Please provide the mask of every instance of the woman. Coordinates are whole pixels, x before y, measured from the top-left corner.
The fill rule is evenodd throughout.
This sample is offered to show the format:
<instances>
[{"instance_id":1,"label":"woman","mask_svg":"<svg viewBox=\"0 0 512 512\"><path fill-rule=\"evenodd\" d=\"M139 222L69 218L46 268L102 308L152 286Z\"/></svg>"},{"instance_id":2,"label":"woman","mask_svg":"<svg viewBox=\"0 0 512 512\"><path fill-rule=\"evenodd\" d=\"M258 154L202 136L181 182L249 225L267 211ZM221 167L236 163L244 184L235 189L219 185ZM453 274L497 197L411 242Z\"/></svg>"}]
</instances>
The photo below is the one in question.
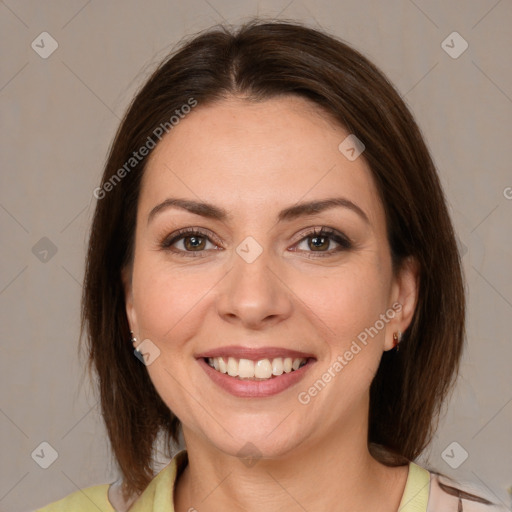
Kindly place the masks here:
<instances>
[{"instance_id":1,"label":"woman","mask_svg":"<svg viewBox=\"0 0 512 512\"><path fill-rule=\"evenodd\" d=\"M91 366L98 374L103 415L122 479L80 491L40 510L165 511L263 510L416 511L498 510L491 502L412 462L431 441L441 405L455 382L463 346L465 302L460 262L453 230L438 176L416 123L400 97L380 71L357 51L329 35L292 23L266 23L255 20L233 33L221 27L192 38L158 68L134 99L116 135L100 187L93 192L98 200L90 238L83 298L82 332L87 331ZM185 446L155 477L152 456L161 432L167 447L183 438Z\"/></svg>"}]
</instances>

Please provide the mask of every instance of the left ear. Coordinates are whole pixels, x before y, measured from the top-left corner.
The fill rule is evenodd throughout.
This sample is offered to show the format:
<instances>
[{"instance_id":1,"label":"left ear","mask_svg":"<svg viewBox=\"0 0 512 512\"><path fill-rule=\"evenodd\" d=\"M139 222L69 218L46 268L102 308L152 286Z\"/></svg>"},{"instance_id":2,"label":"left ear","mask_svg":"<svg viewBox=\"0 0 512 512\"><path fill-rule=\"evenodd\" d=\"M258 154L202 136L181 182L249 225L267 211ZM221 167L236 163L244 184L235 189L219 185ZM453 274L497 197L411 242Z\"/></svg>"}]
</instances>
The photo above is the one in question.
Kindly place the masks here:
<instances>
[{"instance_id":1,"label":"left ear","mask_svg":"<svg viewBox=\"0 0 512 512\"><path fill-rule=\"evenodd\" d=\"M139 330L134 304L132 288L132 276L131 278L132 271L131 266L126 266L121 271L121 278L123 286L125 298L125 308L127 319L129 326L130 330L134 332L137 338Z\"/></svg>"},{"instance_id":2,"label":"left ear","mask_svg":"<svg viewBox=\"0 0 512 512\"><path fill-rule=\"evenodd\" d=\"M411 322L417 305L419 286L419 265L416 259L412 257L408 257L403 262L401 267L394 278L390 295L391 303L390 307L395 311L395 316L388 324L386 329L385 350L390 350L394 348L393 337L393 333L399 331L403 334Z\"/></svg>"}]
</instances>

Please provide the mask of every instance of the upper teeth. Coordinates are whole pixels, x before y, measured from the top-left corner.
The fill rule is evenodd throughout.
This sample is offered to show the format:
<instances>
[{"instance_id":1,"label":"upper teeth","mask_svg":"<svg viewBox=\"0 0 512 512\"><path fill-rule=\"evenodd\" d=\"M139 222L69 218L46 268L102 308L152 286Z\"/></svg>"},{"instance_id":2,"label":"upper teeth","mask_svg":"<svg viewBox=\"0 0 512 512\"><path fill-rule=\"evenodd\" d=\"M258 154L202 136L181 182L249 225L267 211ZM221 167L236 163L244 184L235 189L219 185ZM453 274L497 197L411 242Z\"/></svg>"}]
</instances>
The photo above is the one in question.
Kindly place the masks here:
<instances>
[{"instance_id":1,"label":"upper teeth","mask_svg":"<svg viewBox=\"0 0 512 512\"><path fill-rule=\"evenodd\" d=\"M208 364L216 370L229 375L233 377L269 379L272 375L276 376L293 371L298 369L307 362L307 358L297 358L293 359L290 357L283 358L265 359L254 361L247 359L237 359L229 356L226 363L225 358L218 357L208 358Z\"/></svg>"}]
</instances>

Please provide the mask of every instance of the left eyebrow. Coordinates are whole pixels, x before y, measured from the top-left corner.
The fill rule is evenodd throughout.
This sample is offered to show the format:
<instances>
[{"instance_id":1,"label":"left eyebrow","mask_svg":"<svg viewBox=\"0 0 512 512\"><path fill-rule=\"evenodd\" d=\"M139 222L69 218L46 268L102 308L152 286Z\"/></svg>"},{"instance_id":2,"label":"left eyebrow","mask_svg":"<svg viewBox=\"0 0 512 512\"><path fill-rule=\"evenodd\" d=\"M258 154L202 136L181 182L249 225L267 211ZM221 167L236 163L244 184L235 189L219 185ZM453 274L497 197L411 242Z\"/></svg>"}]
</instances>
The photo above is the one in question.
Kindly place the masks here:
<instances>
[{"instance_id":1,"label":"left eyebrow","mask_svg":"<svg viewBox=\"0 0 512 512\"><path fill-rule=\"evenodd\" d=\"M369 218L363 210L357 205L348 199L340 197L300 203L285 209L280 212L278 216L279 221L287 221L292 220L300 216L311 215L336 207L341 207L349 209L356 213L368 224L370 224Z\"/></svg>"},{"instance_id":2,"label":"left eyebrow","mask_svg":"<svg viewBox=\"0 0 512 512\"><path fill-rule=\"evenodd\" d=\"M279 212L278 217L279 222L292 220L302 216L313 215L332 208L341 207L349 209L357 214L368 224L370 224L369 219L365 212L357 205L348 199L340 197L326 199L300 203L286 208ZM166 209L174 207L183 209L197 215L223 221L232 217L227 211L219 207L209 203L177 198L169 198L164 201L153 208L149 214L147 222L149 224L156 214Z\"/></svg>"}]
</instances>

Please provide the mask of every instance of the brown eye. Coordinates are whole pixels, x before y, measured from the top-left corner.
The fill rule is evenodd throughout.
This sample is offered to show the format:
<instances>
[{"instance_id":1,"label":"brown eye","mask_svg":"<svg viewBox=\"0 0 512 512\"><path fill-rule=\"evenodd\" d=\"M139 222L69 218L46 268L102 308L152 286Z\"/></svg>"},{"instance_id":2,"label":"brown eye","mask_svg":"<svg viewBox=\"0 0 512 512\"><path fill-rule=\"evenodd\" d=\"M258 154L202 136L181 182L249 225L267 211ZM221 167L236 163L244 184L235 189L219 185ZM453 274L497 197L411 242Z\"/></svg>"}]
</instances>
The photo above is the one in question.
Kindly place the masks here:
<instances>
[{"instance_id":1,"label":"brown eye","mask_svg":"<svg viewBox=\"0 0 512 512\"><path fill-rule=\"evenodd\" d=\"M315 253L320 253L319 256L327 255L326 256L345 250L349 249L353 246L348 239L341 233L330 228L321 228L323 229L313 231L302 238L298 245L300 251ZM300 245L304 244L306 245L306 249L300 249ZM333 244L338 247L329 249Z\"/></svg>"},{"instance_id":2,"label":"brown eye","mask_svg":"<svg viewBox=\"0 0 512 512\"><path fill-rule=\"evenodd\" d=\"M160 244L160 248L182 255L186 255L191 253L195 253L199 256L200 255L208 250L207 244L211 244L213 250L219 247L213 243L208 235L196 229L183 229L171 235L163 240ZM194 256L196 254L190 254Z\"/></svg>"},{"instance_id":3,"label":"brown eye","mask_svg":"<svg viewBox=\"0 0 512 512\"><path fill-rule=\"evenodd\" d=\"M329 237L325 236L316 236L312 237L308 237L308 238L311 242L308 246L313 250L318 250L316 249L323 251L324 249L328 249L328 248L330 244L331 240Z\"/></svg>"},{"instance_id":4,"label":"brown eye","mask_svg":"<svg viewBox=\"0 0 512 512\"><path fill-rule=\"evenodd\" d=\"M206 244L206 240L205 237L194 235L192 236L186 236L182 237L186 250L190 250L192 251L205 249L204 248Z\"/></svg>"}]
</instances>

